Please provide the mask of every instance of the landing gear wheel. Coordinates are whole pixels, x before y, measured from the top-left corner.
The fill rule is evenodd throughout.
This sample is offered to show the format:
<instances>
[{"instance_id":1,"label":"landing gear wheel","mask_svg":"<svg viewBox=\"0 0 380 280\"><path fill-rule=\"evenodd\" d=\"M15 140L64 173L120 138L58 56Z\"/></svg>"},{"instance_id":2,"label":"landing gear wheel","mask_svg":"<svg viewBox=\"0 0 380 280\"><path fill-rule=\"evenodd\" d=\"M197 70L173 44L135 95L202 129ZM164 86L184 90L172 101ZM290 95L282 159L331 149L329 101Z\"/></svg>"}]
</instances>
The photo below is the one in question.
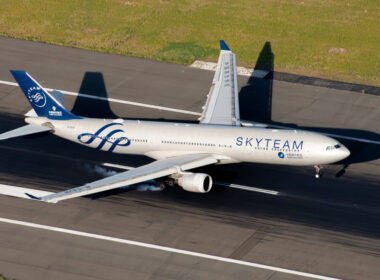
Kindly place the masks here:
<instances>
[{"instance_id":1,"label":"landing gear wheel","mask_svg":"<svg viewBox=\"0 0 380 280\"><path fill-rule=\"evenodd\" d=\"M160 182L159 186L161 190L164 190L166 188L166 184L164 182Z\"/></svg>"},{"instance_id":2,"label":"landing gear wheel","mask_svg":"<svg viewBox=\"0 0 380 280\"><path fill-rule=\"evenodd\" d=\"M321 172L321 167L319 165L315 165L314 167L315 173L315 178L318 179L324 174Z\"/></svg>"},{"instance_id":3,"label":"landing gear wheel","mask_svg":"<svg viewBox=\"0 0 380 280\"><path fill-rule=\"evenodd\" d=\"M168 178L164 181L165 186L168 187L174 187L176 184L174 179Z\"/></svg>"}]
</instances>

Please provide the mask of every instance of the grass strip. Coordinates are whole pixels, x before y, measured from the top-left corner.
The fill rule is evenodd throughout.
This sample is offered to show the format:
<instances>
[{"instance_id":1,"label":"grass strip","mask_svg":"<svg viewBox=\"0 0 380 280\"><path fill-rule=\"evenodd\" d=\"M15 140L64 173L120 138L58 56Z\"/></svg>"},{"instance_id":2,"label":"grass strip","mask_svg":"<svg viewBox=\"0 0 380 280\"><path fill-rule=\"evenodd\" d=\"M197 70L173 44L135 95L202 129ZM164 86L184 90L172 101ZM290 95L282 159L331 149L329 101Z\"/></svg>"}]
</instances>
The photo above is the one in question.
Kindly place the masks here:
<instances>
[{"instance_id":1,"label":"grass strip","mask_svg":"<svg viewBox=\"0 0 380 280\"><path fill-rule=\"evenodd\" d=\"M116 0L0 0L0 35L106 52L147 58L175 63L188 64L196 60L216 61L219 53L218 40L223 38L237 55L238 65L250 67L254 66L259 54L266 42L270 42L274 58L274 70L284 72L329 79L380 86L380 6L378 0L184 0L160 0L156 1L140 0L121 1Z\"/></svg>"}]
</instances>

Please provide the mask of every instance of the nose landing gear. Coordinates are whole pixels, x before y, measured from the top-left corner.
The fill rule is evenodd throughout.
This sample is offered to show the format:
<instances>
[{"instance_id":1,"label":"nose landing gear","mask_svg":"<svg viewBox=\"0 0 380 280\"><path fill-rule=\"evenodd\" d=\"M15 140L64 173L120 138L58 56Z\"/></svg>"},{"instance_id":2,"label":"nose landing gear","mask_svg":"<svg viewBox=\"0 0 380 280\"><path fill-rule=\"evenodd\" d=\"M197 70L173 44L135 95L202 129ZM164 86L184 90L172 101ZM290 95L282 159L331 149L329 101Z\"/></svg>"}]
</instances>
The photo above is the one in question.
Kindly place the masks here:
<instances>
[{"instance_id":1,"label":"nose landing gear","mask_svg":"<svg viewBox=\"0 0 380 280\"><path fill-rule=\"evenodd\" d=\"M324 174L322 173L321 170L323 168L318 165L314 165L315 174L315 178L318 179Z\"/></svg>"}]
</instances>

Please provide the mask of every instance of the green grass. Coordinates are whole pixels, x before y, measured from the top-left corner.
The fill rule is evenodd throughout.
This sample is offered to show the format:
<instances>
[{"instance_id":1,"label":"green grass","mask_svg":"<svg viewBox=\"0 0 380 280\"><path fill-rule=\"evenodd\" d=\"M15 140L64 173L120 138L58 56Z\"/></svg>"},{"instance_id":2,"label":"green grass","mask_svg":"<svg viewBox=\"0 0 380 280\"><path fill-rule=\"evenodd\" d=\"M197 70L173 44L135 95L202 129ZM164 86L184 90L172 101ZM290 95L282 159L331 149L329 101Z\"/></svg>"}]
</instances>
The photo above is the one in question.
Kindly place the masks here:
<instances>
[{"instance_id":1,"label":"green grass","mask_svg":"<svg viewBox=\"0 0 380 280\"><path fill-rule=\"evenodd\" d=\"M77 47L148 58L176 63L187 64L197 59L216 61L219 53L218 39L224 39L236 54L239 65L253 67L266 41L270 42L274 56L274 70L350 82L363 83L380 86L380 6L378 0L207 0L149 0L131 1L113 0L0 0L0 35ZM334 53L334 49L342 48L343 52Z\"/></svg>"}]
</instances>

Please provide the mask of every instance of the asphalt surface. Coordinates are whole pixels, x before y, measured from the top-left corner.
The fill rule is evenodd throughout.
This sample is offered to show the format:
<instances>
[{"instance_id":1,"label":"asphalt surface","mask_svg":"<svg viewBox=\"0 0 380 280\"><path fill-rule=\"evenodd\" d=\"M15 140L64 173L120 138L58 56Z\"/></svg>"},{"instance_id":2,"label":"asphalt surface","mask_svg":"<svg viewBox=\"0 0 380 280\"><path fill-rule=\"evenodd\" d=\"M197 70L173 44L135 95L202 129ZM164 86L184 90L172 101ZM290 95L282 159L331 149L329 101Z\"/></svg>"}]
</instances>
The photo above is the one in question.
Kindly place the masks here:
<instances>
[{"instance_id":1,"label":"asphalt surface","mask_svg":"<svg viewBox=\"0 0 380 280\"><path fill-rule=\"evenodd\" d=\"M215 180L275 190L281 193L277 196L219 187L205 195L193 194L177 189L169 189L159 192L141 192L134 190L115 191L93 197L73 199L54 205L0 195L1 217L72 229L264 264L345 279L375 279L380 273L380 145L342 141L350 148L352 155L346 162L324 167L325 175L321 180L314 179L312 167L298 167L246 164L207 167L200 170L212 175ZM298 279L291 275L156 251L69 236L0 223L0 273L8 277L18 279L213 279ZM25 69L44 86L54 88L192 111L200 112L210 85L213 73L183 66L4 38L0 38L0 80L13 81L8 69ZM378 96L336 89L268 79L250 79L239 77L242 118L305 127L315 130L380 141L380 100ZM48 134L6 140L0 143L0 183L56 191L74 187L101 177L113 171L101 168L101 163L108 162L136 166L149 162L146 157L122 156L96 151L71 143ZM78 114L93 117L113 117L196 121L196 116L67 96L65 100L66 107ZM17 87L0 84L0 133L23 125L23 114L31 108Z\"/></svg>"}]
</instances>

